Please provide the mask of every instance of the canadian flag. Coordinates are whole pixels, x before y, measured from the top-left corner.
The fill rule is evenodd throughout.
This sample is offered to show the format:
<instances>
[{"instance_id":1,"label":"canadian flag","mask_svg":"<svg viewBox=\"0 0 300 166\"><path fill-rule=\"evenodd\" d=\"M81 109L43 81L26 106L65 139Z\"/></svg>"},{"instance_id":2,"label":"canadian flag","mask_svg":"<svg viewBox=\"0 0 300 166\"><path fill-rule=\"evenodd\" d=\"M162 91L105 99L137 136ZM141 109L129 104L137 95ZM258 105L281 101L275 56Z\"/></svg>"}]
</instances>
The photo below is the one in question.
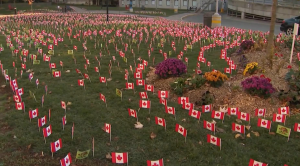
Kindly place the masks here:
<instances>
[{"instance_id":1,"label":"canadian flag","mask_svg":"<svg viewBox=\"0 0 300 166\"><path fill-rule=\"evenodd\" d=\"M148 97L147 92L139 92L140 98L143 99L148 99Z\"/></svg>"},{"instance_id":2,"label":"canadian flag","mask_svg":"<svg viewBox=\"0 0 300 166\"><path fill-rule=\"evenodd\" d=\"M61 77L61 71L54 71L53 73L53 77L57 77L55 78L60 77Z\"/></svg>"},{"instance_id":3,"label":"canadian flag","mask_svg":"<svg viewBox=\"0 0 300 166\"><path fill-rule=\"evenodd\" d=\"M60 160L61 166L70 166L71 162L72 162L71 155L69 152L66 157Z\"/></svg>"},{"instance_id":4,"label":"canadian flag","mask_svg":"<svg viewBox=\"0 0 300 166\"><path fill-rule=\"evenodd\" d=\"M154 86L152 85L146 85L145 88L146 91L154 92Z\"/></svg>"},{"instance_id":5,"label":"canadian flag","mask_svg":"<svg viewBox=\"0 0 300 166\"><path fill-rule=\"evenodd\" d=\"M62 119L62 124L63 126L67 124L66 114Z\"/></svg>"},{"instance_id":6,"label":"canadian flag","mask_svg":"<svg viewBox=\"0 0 300 166\"><path fill-rule=\"evenodd\" d=\"M95 72L99 73L99 68L98 67L94 67Z\"/></svg>"},{"instance_id":7,"label":"canadian flag","mask_svg":"<svg viewBox=\"0 0 300 166\"><path fill-rule=\"evenodd\" d=\"M50 63L50 67L51 69L55 69L56 68L56 64L54 63Z\"/></svg>"},{"instance_id":8,"label":"canadian flag","mask_svg":"<svg viewBox=\"0 0 300 166\"><path fill-rule=\"evenodd\" d=\"M22 64L21 66L23 70L24 69L25 71L26 67L26 64Z\"/></svg>"},{"instance_id":9,"label":"canadian flag","mask_svg":"<svg viewBox=\"0 0 300 166\"><path fill-rule=\"evenodd\" d=\"M178 104L182 104L190 102L189 101L189 97L178 97Z\"/></svg>"},{"instance_id":10,"label":"canadian flag","mask_svg":"<svg viewBox=\"0 0 300 166\"><path fill-rule=\"evenodd\" d=\"M249 166L268 166L268 164L267 164L253 160L254 159L250 159Z\"/></svg>"},{"instance_id":11,"label":"canadian flag","mask_svg":"<svg viewBox=\"0 0 300 166\"><path fill-rule=\"evenodd\" d=\"M75 44L73 47L74 50L77 50L77 46Z\"/></svg>"},{"instance_id":12,"label":"canadian flag","mask_svg":"<svg viewBox=\"0 0 300 166\"><path fill-rule=\"evenodd\" d=\"M258 121L258 122L257 126L260 127L266 128L269 129L271 128L271 124L272 122L268 120L259 118Z\"/></svg>"},{"instance_id":13,"label":"canadian flag","mask_svg":"<svg viewBox=\"0 0 300 166\"><path fill-rule=\"evenodd\" d=\"M231 115L238 115L239 110L236 106L236 108L229 108L228 106L228 114Z\"/></svg>"},{"instance_id":14,"label":"canadian flag","mask_svg":"<svg viewBox=\"0 0 300 166\"><path fill-rule=\"evenodd\" d=\"M136 85L139 86L144 86L145 85L145 81L141 79L137 79L136 81Z\"/></svg>"},{"instance_id":15,"label":"canadian flag","mask_svg":"<svg viewBox=\"0 0 300 166\"><path fill-rule=\"evenodd\" d=\"M185 137L187 136L187 130L185 128L178 124L176 124L175 129L175 131L179 133Z\"/></svg>"},{"instance_id":16,"label":"canadian flag","mask_svg":"<svg viewBox=\"0 0 300 166\"><path fill-rule=\"evenodd\" d=\"M144 66L148 66L148 62L145 60L143 60L143 64Z\"/></svg>"},{"instance_id":17,"label":"canadian flag","mask_svg":"<svg viewBox=\"0 0 300 166\"><path fill-rule=\"evenodd\" d=\"M30 110L29 113L29 118L32 119L37 117L38 115L38 108L34 110Z\"/></svg>"},{"instance_id":18,"label":"canadian flag","mask_svg":"<svg viewBox=\"0 0 300 166\"><path fill-rule=\"evenodd\" d=\"M134 83L130 83L126 82L126 89L134 89Z\"/></svg>"},{"instance_id":19,"label":"canadian flag","mask_svg":"<svg viewBox=\"0 0 300 166\"><path fill-rule=\"evenodd\" d=\"M207 135L207 142L217 146L221 147L221 139L212 135L208 134Z\"/></svg>"},{"instance_id":20,"label":"canadian flag","mask_svg":"<svg viewBox=\"0 0 300 166\"><path fill-rule=\"evenodd\" d=\"M211 117L217 119L225 120L224 119L224 112L218 111L214 111L213 109Z\"/></svg>"},{"instance_id":21,"label":"canadian flag","mask_svg":"<svg viewBox=\"0 0 300 166\"><path fill-rule=\"evenodd\" d=\"M112 163L127 163L128 161L128 153L127 152L125 153L119 153L113 152L111 153L112 159Z\"/></svg>"},{"instance_id":22,"label":"canadian flag","mask_svg":"<svg viewBox=\"0 0 300 166\"><path fill-rule=\"evenodd\" d=\"M43 59L45 62L49 62L50 61L50 57L45 55L44 55Z\"/></svg>"},{"instance_id":23,"label":"canadian flag","mask_svg":"<svg viewBox=\"0 0 300 166\"><path fill-rule=\"evenodd\" d=\"M280 107L282 108L278 108L278 114L289 115L290 114L289 107Z\"/></svg>"},{"instance_id":24,"label":"canadian flag","mask_svg":"<svg viewBox=\"0 0 300 166\"><path fill-rule=\"evenodd\" d=\"M151 101L147 100L140 100L139 103L140 108L150 108L151 104Z\"/></svg>"},{"instance_id":25,"label":"canadian flag","mask_svg":"<svg viewBox=\"0 0 300 166\"><path fill-rule=\"evenodd\" d=\"M212 109L212 105L211 104L209 105L202 105L202 112L210 112Z\"/></svg>"},{"instance_id":26,"label":"canadian flag","mask_svg":"<svg viewBox=\"0 0 300 166\"><path fill-rule=\"evenodd\" d=\"M36 84L38 87L39 83L39 80L37 78L36 80Z\"/></svg>"},{"instance_id":27,"label":"canadian flag","mask_svg":"<svg viewBox=\"0 0 300 166\"><path fill-rule=\"evenodd\" d=\"M106 83L106 77L99 77L100 83Z\"/></svg>"},{"instance_id":28,"label":"canadian flag","mask_svg":"<svg viewBox=\"0 0 300 166\"><path fill-rule=\"evenodd\" d=\"M49 127L43 128L43 134L44 138L45 138L51 135L52 131L52 126L51 125L47 126Z\"/></svg>"},{"instance_id":29,"label":"canadian flag","mask_svg":"<svg viewBox=\"0 0 300 166\"><path fill-rule=\"evenodd\" d=\"M140 68L136 68L135 71L135 73L142 73L142 69Z\"/></svg>"},{"instance_id":30,"label":"canadian flag","mask_svg":"<svg viewBox=\"0 0 300 166\"><path fill-rule=\"evenodd\" d=\"M161 159L159 160L154 161L148 160L147 161L147 166L163 166L163 159Z\"/></svg>"},{"instance_id":31,"label":"canadian flag","mask_svg":"<svg viewBox=\"0 0 300 166\"><path fill-rule=\"evenodd\" d=\"M106 103L106 99L104 95L100 93L100 100L101 100Z\"/></svg>"},{"instance_id":32,"label":"canadian flag","mask_svg":"<svg viewBox=\"0 0 300 166\"><path fill-rule=\"evenodd\" d=\"M296 132L300 132L300 123L295 123L294 126L294 131Z\"/></svg>"},{"instance_id":33,"label":"canadian flag","mask_svg":"<svg viewBox=\"0 0 300 166\"><path fill-rule=\"evenodd\" d=\"M248 113L242 112L238 112L238 119L240 119L246 121L250 121L250 114Z\"/></svg>"},{"instance_id":34,"label":"canadian flag","mask_svg":"<svg viewBox=\"0 0 300 166\"><path fill-rule=\"evenodd\" d=\"M193 103L184 103L182 106L183 109L190 110L194 108L194 107Z\"/></svg>"},{"instance_id":35,"label":"canadian flag","mask_svg":"<svg viewBox=\"0 0 300 166\"><path fill-rule=\"evenodd\" d=\"M105 132L110 133L111 133L111 125L107 123L104 124Z\"/></svg>"},{"instance_id":36,"label":"canadian flag","mask_svg":"<svg viewBox=\"0 0 300 166\"><path fill-rule=\"evenodd\" d=\"M142 79L142 73L141 72L137 72L135 73L134 74L134 78L137 79Z\"/></svg>"},{"instance_id":37,"label":"canadian flag","mask_svg":"<svg viewBox=\"0 0 300 166\"><path fill-rule=\"evenodd\" d=\"M158 117L155 116L155 122L156 124L161 126L166 127L166 124L165 119Z\"/></svg>"},{"instance_id":38,"label":"canadian flag","mask_svg":"<svg viewBox=\"0 0 300 166\"><path fill-rule=\"evenodd\" d=\"M190 116L200 120L201 114L201 112L196 110L191 109L190 108L189 113Z\"/></svg>"},{"instance_id":39,"label":"canadian flag","mask_svg":"<svg viewBox=\"0 0 300 166\"><path fill-rule=\"evenodd\" d=\"M61 107L64 109L66 109L66 103L63 101L61 101Z\"/></svg>"},{"instance_id":40,"label":"canadian flag","mask_svg":"<svg viewBox=\"0 0 300 166\"><path fill-rule=\"evenodd\" d=\"M24 102L16 102L15 104L16 110L24 110L25 106Z\"/></svg>"},{"instance_id":41,"label":"canadian flag","mask_svg":"<svg viewBox=\"0 0 300 166\"><path fill-rule=\"evenodd\" d=\"M138 64L138 68L142 70L144 70L144 64Z\"/></svg>"},{"instance_id":42,"label":"canadian flag","mask_svg":"<svg viewBox=\"0 0 300 166\"><path fill-rule=\"evenodd\" d=\"M282 114L275 114L277 113L273 114L273 122L276 122L285 123L286 117L286 115Z\"/></svg>"},{"instance_id":43,"label":"canadian flag","mask_svg":"<svg viewBox=\"0 0 300 166\"><path fill-rule=\"evenodd\" d=\"M22 95L24 94L24 90L25 89L21 88L17 90L17 95L21 96Z\"/></svg>"},{"instance_id":44,"label":"canadian flag","mask_svg":"<svg viewBox=\"0 0 300 166\"><path fill-rule=\"evenodd\" d=\"M53 45L51 44L49 44L48 47L49 50L52 50L53 49Z\"/></svg>"},{"instance_id":45,"label":"canadian flag","mask_svg":"<svg viewBox=\"0 0 300 166\"><path fill-rule=\"evenodd\" d=\"M165 109L166 113L175 115L175 107L173 107L165 106Z\"/></svg>"},{"instance_id":46,"label":"canadian flag","mask_svg":"<svg viewBox=\"0 0 300 166\"><path fill-rule=\"evenodd\" d=\"M47 120L46 116L43 117L38 119L38 127L41 127L45 125L47 121Z\"/></svg>"},{"instance_id":47,"label":"canadian flag","mask_svg":"<svg viewBox=\"0 0 300 166\"><path fill-rule=\"evenodd\" d=\"M160 98L160 103L166 106L167 104L167 99L163 98Z\"/></svg>"},{"instance_id":48,"label":"canadian flag","mask_svg":"<svg viewBox=\"0 0 300 166\"><path fill-rule=\"evenodd\" d=\"M259 116L257 117L263 116L264 118L266 111L266 109L255 109L255 116Z\"/></svg>"},{"instance_id":49,"label":"canadian flag","mask_svg":"<svg viewBox=\"0 0 300 166\"><path fill-rule=\"evenodd\" d=\"M168 98L169 97L168 93L169 95L168 91L158 91L158 98Z\"/></svg>"},{"instance_id":50,"label":"canadian flag","mask_svg":"<svg viewBox=\"0 0 300 166\"><path fill-rule=\"evenodd\" d=\"M58 141L52 142L50 144L51 148L51 152L53 153L56 152L62 148L62 140L60 139L56 140Z\"/></svg>"},{"instance_id":51,"label":"canadian flag","mask_svg":"<svg viewBox=\"0 0 300 166\"><path fill-rule=\"evenodd\" d=\"M215 123L212 123L204 120L204 125L203 126L204 128L209 130L215 132Z\"/></svg>"},{"instance_id":52,"label":"canadian flag","mask_svg":"<svg viewBox=\"0 0 300 166\"><path fill-rule=\"evenodd\" d=\"M64 62L60 61L60 66L63 67L63 63Z\"/></svg>"},{"instance_id":53,"label":"canadian flag","mask_svg":"<svg viewBox=\"0 0 300 166\"><path fill-rule=\"evenodd\" d=\"M88 74L85 73L84 76L85 79L90 79Z\"/></svg>"},{"instance_id":54,"label":"canadian flag","mask_svg":"<svg viewBox=\"0 0 300 166\"><path fill-rule=\"evenodd\" d=\"M124 78L127 82L128 79L128 76L130 75L126 74L125 73Z\"/></svg>"},{"instance_id":55,"label":"canadian flag","mask_svg":"<svg viewBox=\"0 0 300 166\"><path fill-rule=\"evenodd\" d=\"M236 123L232 123L232 130L240 133L245 134L245 125L241 125Z\"/></svg>"},{"instance_id":56,"label":"canadian flag","mask_svg":"<svg viewBox=\"0 0 300 166\"><path fill-rule=\"evenodd\" d=\"M137 112L133 109L128 108L129 117L130 116L137 118Z\"/></svg>"},{"instance_id":57,"label":"canadian flag","mask_svg":"<svg viewBox=\"0 0 300 166\"><path fill-rule=\"evenodd\" d=\"M14 101L17 102L21 102L21 97L18 95L14 95Z\"/></svg>"},{"instance_id":58,"label":"canadian flag","mask_svg":"<svg viewBox=\"0 0 300 166\"><path fill-rule=\"evenodd\" d=\"M82 72L78 69L76 69L76 72L79 74Z\"/></svg>"},{"instance_id":59,"label":"canadian flag","mask_svg":"<svg viewBox=\"0 0 300 166\"><path fill-rule=\"evenodd\" d=\"M224 71L225 73L229 74L233 73L232 72L231 68L225 68Z\"/></svg>"},{"instance_id":60,"label":"canadian flag","mask_svg":"<svg viewBox=\"0 0 300 166\"><path fill-rule=\"evenodd\" d=\"M80 80L78 80L78 85L80 86L84 86L84 80L82 79Z\"/></svg>"}]
</instances>

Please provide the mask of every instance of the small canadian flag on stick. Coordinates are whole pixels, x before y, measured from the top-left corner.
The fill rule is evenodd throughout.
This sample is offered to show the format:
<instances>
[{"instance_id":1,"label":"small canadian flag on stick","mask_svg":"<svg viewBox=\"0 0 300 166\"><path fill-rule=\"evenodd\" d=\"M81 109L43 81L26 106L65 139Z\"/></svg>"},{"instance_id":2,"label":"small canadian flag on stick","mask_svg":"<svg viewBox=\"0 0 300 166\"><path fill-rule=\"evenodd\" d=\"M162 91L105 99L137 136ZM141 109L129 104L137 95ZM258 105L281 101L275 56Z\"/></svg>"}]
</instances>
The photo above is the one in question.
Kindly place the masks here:
<instances>
[{"instance_id":1,"label":"small canadian flag on stick","mask_svg":"<svg viewBox=\"0 0 300 166\"><path fill-rule=\"evenodd\" d=\"M156 124L164 127L166 131L166 123L165 119L158 117L155 116L155 122Z\"/></svg>"},{"instance_id":2,"label":"small canadian flag on stick","mask_svg":"<svg viewBox=\"0 0 300 166\"><path fill-rule=\"evenodd\" d=\"M220 151L221 149L221 139L212 135L208 134L207 135L207 142L220 147Z\"/></svg>"},{"instance_id":3,"label":"small canadian flag on stick","mask_svg":"<svg viewBox=\"0 0 300 166\"><path fill-rule=\"evenodd\" d=\"M257 160L250 159L249 166L268 166L268 164L256 161Z\"/></svg>"},{"instance_id":4,"label":"small canadian flag on stick","mask_svg":"<svg viewBox=\"0 0 300 166\"><path fill-rule=\"evenodd\" d=\"M137 112L133 109L128 108L129 117L130 116L136 118L138 122L138 119Z\"/></svg>"},{"instance_id":5,"label":"small canadian flag on stick","mask_svg":"<svg viewBox=\"0 0 300 166\"><path fill-rule=\"evenodd\" d=\"M112 163L127 163L127 166L128 166L128 154L127 152L123 153L119 153L113 152L111 153L112 159Z\"/></svg>"},{"instance_id":6,"label":"small canadian flag on stick","mask_svg":"<svg viewBox=\"0 0 300 166\"><path fill-rule=\"evenodd\" d=\"M104 127L105 132L109 133L110 135L110 143L111 141L111 125L107 123L106 124L105 122Z\"/></svg>"},{"instance_id":7,"label":"small canadian flag on stick","mask_svg":"<svg viewBox=\"0 0 300 166\"><path fill-rule=\"evenodd\" d=\"M182 126L178 124L176 124L175 129L175 131L184 136L185 137L185 141L186 143L187 131L183 126Z\"/></svg>"},{"instance_id":8,"label":"small canadian flag on stick","mask_svg":"<svg viewBox=\"0 0 300 166\"><path fill-rule=\"evenodd\" d=\"M214 132L214 136L215 134L215 123L209 122L204 120L204 125L203 126L204 128Z\"/></svg>"}]
</instances>

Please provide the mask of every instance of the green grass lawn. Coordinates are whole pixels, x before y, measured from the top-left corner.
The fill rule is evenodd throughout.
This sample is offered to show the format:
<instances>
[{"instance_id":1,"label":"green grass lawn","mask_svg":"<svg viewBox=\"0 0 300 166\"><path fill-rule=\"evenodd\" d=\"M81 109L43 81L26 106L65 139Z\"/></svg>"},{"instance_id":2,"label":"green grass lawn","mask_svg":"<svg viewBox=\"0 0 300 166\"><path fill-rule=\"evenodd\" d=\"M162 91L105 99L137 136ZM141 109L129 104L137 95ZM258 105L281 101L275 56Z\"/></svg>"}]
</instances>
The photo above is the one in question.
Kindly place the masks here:
<instances>
[{"instance_id":1,"label":"green grass lawn","mask_svg":"<svg viewBox=\"0 0 300 166\"><path fill-rule=\"evenodd\" d=\"M138 113L138 119L145 126L141 129L134 129L136 119L128 115L128 108L139 110L139 94L129 90L125 90L124 70L128 69L130 74L128 82L136 82L129 68L130 64L135 69L134 61L138 64L137 58L141 57L149 62L149 66L153 66L151 61L155 56L155 64L162 61L163 57L159 52L157 45L161 38L159 35L153 37L153 29L141 23L134 27L133 21L129 24L109 24L99 23L100 19L105 20L106 16L87 15L83 16L57 16L50 18L46 17L42 19L53 21L66 19L73 29L70 39L67 37L68 27L58 24L40 25L20 24L20 34L28 34L28 29L43 30L47 33L63 36L64 42L58 42L58 46L54 46L54 54L51 58L51 63L56 63L57 70L61 71L61 79L52 77L48 62L44 62L42 56L38 55L37 59L42 62L38 65L33 65L28 58L22 78L20 76L21 62L19 57L12 56L11 50L6 45L6 36L0 35L0 42L5 49L0 55L0 59L4 69L8 69L8 74L14 79L15 71L12 65L15 61L18 85L25 89L21 99L25 102L26 112L15 110L14 103L11 92L7 95L11 97L9 103L10 109L6 110L7 98L1 96L0 119L0 164L13 166L50 165L59 165L59 160L71 152L74 163L77 150L86 150L92 148L92 138L95 137L95 154L93 158L91 152L87 159L77 161L76 165L115 165L105 158L106 154L112 152L129 152L129 165L134 166L146 165L146 160L157 160L163 158L166 166L194 166L198 165L205 166L240 166L248 165L250 158L273 165L280 166L286 163L293 166L299 164L300 146L299 133L292 132L289 143L286 137L268 134L268 130L257 127L257 118L251 118L251 129L247 133L251 133L251 137L246 139L234 138L235 134L231 130L231 124L237 118L225 116L224 124L217 119L217 127L223 129L225 132L216 132L216 136L222 139L222 150L215 146L206 142L206 135L214 133L203 128L203 120L212 121L211 113L203 113L200 122L196 119L189 116L187 111L182 109L180 105L169 100L167 105L176 107L176 121L172 115L165 113L164 108L157 97L157 88L154 94L147 92L151 103L151 115L147 109L141 109ZM39 108L39 118L46 115L48 119L48 110L51 109L51 121L44 126L52 125L52 134L46 139L48 143L44 143L43 134L38 130L37 119L29 120L28 110ZM144 26L150 31L148 41L144 41L146 34L143 30L143 40L138 49L137 44L131 42L131 37L124 33L122 38L114 36L117 29L133 29ZM183 48L185 40L190 40L182 37L173 37L167 34L165 28L164 32L166 41L163 48L164 52L172 52L171 58L175 58ZM196 63L200 48L211 43L208 39L193 44L193 49L184 51L184 56L189 58L188 70L190 75L196 67ZM227 64L224 60L219 60L221 46L205 52L205 58L213 64L212 68L223 71ZM79 30L86 31L90 29L99 31L105 29L111 29L112 33L103 38L99 35L83 38L81 33L80 40L72 38ZM101 63L100 75L109 79L109 63L112 61L112 80L108 82L107 86L103 83L99 83L99 74L94 71L94 67L98 66L95 55ZM63 148L54 154L54 159L51 160L50 143L62 138ZM175 24L166 21L162 23L158 20L149 26L172 27L177 26L183 28L188 24ZM60 101L71 102L66 111L67 123L63 132L61 118L65 115L65 111L61 108ZM186 128L188 132L185 144L183 136L175 132L175 127L177 123ZM78 86L77 81L83 79L82 75L76 73L76 69L88 74L91 81L85 79L85 88ZM29 54L37 54L37 50L33 44L23 38L24 48L29 50ZM112 142L109 144L109 134L101 130L105 122L112 125ZM155 124L155 116L166 118L167 130ZM295 122L299 122L299 115L287 118L286 127L292 127ZM128 59L126 64L115 50L114 44L123 51ZM17 30L16 24L2 22L9 30L1 29L7 34L13 29ZM149 61L148 54L149 45L152 38L154 38L152 46L154 50ZM29 69L33 69L35 78L30 82L28 78L29 73L24 72ZM74 50L75 64L72 56L67 54L68 50L72 50L74 45L78 46L78 51ZM107 109L104 102L99 99L99 93L105 94L107 102ZM116 96L116 88L123 90L123 98ZM71 139L71 129L73 122L75 125L74 140ZM176 43L177 52L173 52L171 45L172 40ZM87 70L83 69L86 62L84 54L90 63ZM143 87L135 86L135 92L145 91ZM210 70L205 65L200 65L203 72ZM88 49L85 53L82 44L85 40ZM271 131L276 132L277 123L273 123ZM89 23L93 19L100 24L94 26ZM151 131L157 135L155 139L150 139ZM43 50L47 55L48 47L40 45ZM33 92L36 98L37 102L29 94L29 90ZM126 42L129 46L126 53L123 47ZM44 85L48 85L48 95L45 94ZM250 131L259 132L260 136L256 137ZM42 108L41 99L45 95L45 102ZM191 31L195 32L199 25L195 25ZM35 83L37 78L41 84L37 87ZM61 60L64 64L63 69L59 66ZM8 125L10 130L1 130ZM116 63L112 60L112 56L116 56ZM120 17L115 19L124 20L129 19ZM45 157L39 157L43 150ZM12 43L16 46L16 42L12 39ZM102 51L102 58L98 55ZM83 19L88 16L90 19ZM135 56L131 52L132 48Z\"/></svg>"},{"instance_id":2,"label":"green grass lawn","mask_svg":"<svg viewBox=\"0 0 300 166\"><path fill-rule=\"evenodd\" d=\"M49 5L45 3L33 3L32 5L32 9L35 10L57 10L57 5L51 5L51 4ZM17 9L17 11L25 10L27 11L31 11L31 5L30 5L27 3L19 3L13 4L15 3L10 3L10 4L12 7L16 7ZM0 7L1 8L0 11L0 15L9 15L14 14L14 10L9 10L8 6L9 4L2 4L2 8Z\"/></svg>"}]
</instances>

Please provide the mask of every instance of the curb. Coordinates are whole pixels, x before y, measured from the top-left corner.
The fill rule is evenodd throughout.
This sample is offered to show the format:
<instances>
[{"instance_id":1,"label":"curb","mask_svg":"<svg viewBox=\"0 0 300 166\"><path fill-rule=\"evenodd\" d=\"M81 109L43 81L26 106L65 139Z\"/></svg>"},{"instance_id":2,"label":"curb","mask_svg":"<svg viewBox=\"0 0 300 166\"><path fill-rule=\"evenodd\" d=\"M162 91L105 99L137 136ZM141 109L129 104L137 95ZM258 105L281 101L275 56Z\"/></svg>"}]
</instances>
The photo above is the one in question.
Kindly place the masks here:
<instances>
[{"instance_id":1,"label":"curb","mask_svg":"<svg viewBox=\"0 0 300 166\"><path fill-rule=\"evenodd\" d=\"M196 13L192 13L194 14L189 14L181 17L181 21L182 20L187 17L198 14Z\"/></svg>"}]
</instances>

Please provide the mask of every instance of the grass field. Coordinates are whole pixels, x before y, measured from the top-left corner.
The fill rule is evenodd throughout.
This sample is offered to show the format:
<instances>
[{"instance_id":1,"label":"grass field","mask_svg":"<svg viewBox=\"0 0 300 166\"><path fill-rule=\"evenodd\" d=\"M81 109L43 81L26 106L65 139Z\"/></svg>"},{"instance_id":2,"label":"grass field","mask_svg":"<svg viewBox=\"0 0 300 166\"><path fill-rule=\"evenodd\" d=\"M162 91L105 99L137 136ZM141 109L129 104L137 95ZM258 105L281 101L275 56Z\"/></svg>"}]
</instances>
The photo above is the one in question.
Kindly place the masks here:
<instances>
[{"instance_id":1,"label":"grass field","mask_svg":"<svg viewBox=\"0 0 300 166\"><path fill-rule=\"evenodd\" d=\"M163 52L172 52L169 58L176 58L180 51L184 52L183 57L189 57L188 74L192 74L195 67L200 48L211 43L211 32L207 29L202 29L198 24L192 25L187 29L187 24L181 24L158 20L147 20L135 18L116 17L112 19L126 21L107 24L103 22L107 16L91 15L58 15L44 16L43 19L51 22L58 21L58 25L53 24L45 25L37 22L36 25L13 22L1 22L0 27L1 34L8 35L12 29L16 30L20 29L19 44L24 43L23 49L29 50L29 54L38 54L37 59L42 62L38 65L33 65L28 57L22 78L20 75L21 63L19 56L12 56L12 52L6 43L6 36L0 35L0 42L5 50L0 53L0 59L4 69L8 69L8 75L16 79L20 88L24 88L22 99L25 104L25 113L15 110L12 92L1 95L0 120L0 164L4 162L4 166L59 165L59 160L70 152L74 163L76 151L92 149L92 138L95 138L95 157L90 154L88 158L77 161L76 165L113 165L110 160L105 158L106 154L112 152L128 152L129 158L129 165L135 166L146 165L146 160L157 160L163 158L165 166L197 166L237 166L248 165L250 158L272 165L298 165L300 152L299 143L299 133L292 132L289 143L286 137L269 134L267 129L257 127L257 118L251 118L251 129L245 133L251 133L251 137L235 139L231 129L231 123L235 121L235 116L225 117L224 123L218 120L216 126L225 132L216 132L215 136L222 138L222 150L215 146L206 142L206 135L214 133L203 128L203 120L212 121L211 113L203 113L200 122L196 119L189 116L188 112L175 102L168 101L168 106L176 107L176 121L172 115L166 113L163 105L159 103L156 89L154 94L147 92L151 103L151 113L146 109L141 109L138 113L138 119L145 126L141 129L134 129L136 119L128 115L128 108L139 110L139 93L134 94L132 90L125 90L124 70L129 69L129 82L136 82L129 67L139 63L138 57L148 61L149 65L142 76L144 80L149 66L153 66L152 61L155 56L155 65L164 59L159 50L163 48ZM37 47L41 48L46 55L49 47L40 44L34 47L34 42L26 39L26 35L36 38L36 34L43 30L48 34L59 35L65 39L54 47L54 53L51 57L51 63L56 63L56 69L61 71L61 78L53 78L48 63L43 61L43 56L37 53ZM43 134L38 130L37 118L29 120L28 111L35 108L39 109L39 117L48 116L48 110L51 109L51 119L45 126L52 125L52 134L46 139L48 143L44 143ZM220 60L220 53L221 45L204 52L206 60L211 62L213 69L224 71L224 67L228 66L225 60ZM176 37L166 31L171 29L175 31L175 26L178 32L194 33L200 36L207 33L209 35L207 39L203 36L201 41L195 41L192 50L182 51L186 40L188 44L192 38L186 37ZM148 31L142 30L143 37L138 50L137 43L132 42L132 30L136 30L144 26ZM99 74L93 70L99 65L95 57L101 62L100 76L109 78L109 65L111 61L111 80L107 84L99 83ZM62 138L62 148L54 154L54 159L51 160L50 143ZM60 101L71 102L66 111L67 123L63 132L61 118L65 115L65 111L61 108ZM181 124L188 133L185 144L183 136L175 132L175 124ZM90 80L85 80L85 89L78 85L77 81L83 78L81 74L76 73L76 69L89 75ZM165 118L167 126L166 132L163 127L155 124L154 116ZM112 141L109 143L109 134L101 130L105 123L111 124L112 129ZM152 35L156 29L161 30L165 36L164 48L156 47L163 37L159 33ZM285 126L292 127L295 122L299 122L299 116L289 117ZM118 49L123 51L127 59L127 65L115 49L116 44ZM122 101L116 94L116 88L122 89L123 95ZM74 51L75 64L72 55L68 55L68 50L73 50L74 45L79 49ZM34 71L32 82L28 78L28 68ZM107 103L107 109L104 102L100 100L99 93L105 95ZM149 61L148 52L149 46L151 41L153 50ZM71 129L74 122L75 127L74 139L71 138ZM122 37L115 36L118 29L123 29L127 32L121 31ZM200 69L204 72L210 69L202 63ZM135 86L135 92L145 91L143 87ZM24 16L22 21L27 22L36 17L28 17ZM271 132L275 132L278 124L273 122ZM171 41L175 41L176 53L172 50ZM91 30L91 35L83 38L83 32L87 32ZM44 34L43 40L49 45L48 35ZM34 92L37 102L30 96L29 91ZM157 135L155 139L150 139L151 131ZM84 54L90 63L85 71L86 60ZM9 87L9 83L5 83L2 78L1 84ZM41 99L45 95L45 101L42 108ZM12 38L12 44L17 47L16 40ZM251 131L259 132L260 136L255 136ZM35 83L36 79L40 80L38 88ZM34 29L35 33L29 34L29 29ZM68 26L60 23L64 21L68 21ZM3 88L0 92L4 93L9 90ZM98 32L97 36L92 35L94 30ZM45 84L48 88L48 94L45 93ZM108 34L100 36L99 31ZM86 52L82 46L85 40ZM63 64L63 70L59 65L61 60ZM125 51L126 42L129 50ZM238 36L236 31L232 38ZM114 63L112 55L117 59ZM12 66L14 61L17 69ZM39 156L43 151L44 157ZM15 69L18 73L15 78ZM15 27L18 23L21 27ZM223 34L222 29L218 33ZM70 33L70 39L66 34ZM251 35L245 35L246 39ZM80 35L74 39L76 34Z\"/></svg>"}]
</instances>

